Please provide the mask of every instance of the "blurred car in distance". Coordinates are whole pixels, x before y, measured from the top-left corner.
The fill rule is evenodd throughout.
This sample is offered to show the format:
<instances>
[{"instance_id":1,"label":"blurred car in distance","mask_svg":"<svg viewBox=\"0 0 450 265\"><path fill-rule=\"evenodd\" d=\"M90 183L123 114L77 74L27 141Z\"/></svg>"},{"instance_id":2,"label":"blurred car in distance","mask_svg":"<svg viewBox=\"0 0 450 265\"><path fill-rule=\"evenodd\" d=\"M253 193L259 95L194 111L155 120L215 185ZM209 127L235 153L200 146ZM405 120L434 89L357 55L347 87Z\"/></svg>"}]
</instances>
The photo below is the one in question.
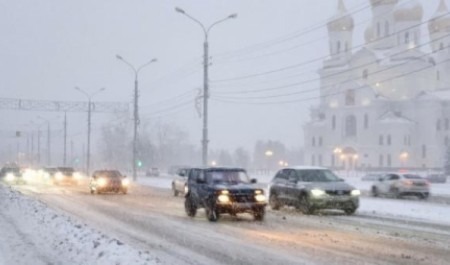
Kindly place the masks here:
<instances>
[{"instance_id":1,"label":"blurred car in distance","mask_svg":"<svg viewBox=\"0 0 450 265\"><path fill-rule=\"evenodd\" d=\"M415 174L403 173L389 173L391 174L386 174L378 180L372 184L371 190L372 196L377 197L383 195L392 196L396 198L400 198L403 196L415 196L421 199L425 199L429 197L430 193L430 186L428 181L420 176Z\"/></svg>"},{"instance_id":2,"label":"blurred car in distance","mask_svg":"<svg viewBox=\"0 0 450 265\"><path fill-rule=\"evenodd\" d=\"M178 172L175 176L172 182L172 186L171 186L174 196L178 196L179 194L183 194L183 195L187 194L188 189L187 184L187 179L189 172L189 168L178 168Z\"/></svg>"},{"instance_id":3,"label":"blurred car in distance","mask_svg":"<svg viewBox=\"0 0 450 265\"><path fill-rule=\"evenodd\" d=\"M447 176L444 174L430 174L425 177L430 183L446 183L447 181Z\"/></svg>"},{"instance_id":4,"label":"blurred car in distance","mask_svg":"<svg viewBox=\"0 0 450 265\"><path fill-rule=\"evenodd\" d=\"M151 176L158 177L160 174L160 172L158 168L154 167L149 169L146 172L146 176L151 177Z\"/></svg>"},{"instance_id":5,"label":"blurred car in distance","mask_svg":"<svg viewBox=\"0 0 450 265\"><path fill-rule=\"evenodd\" d=\"M365 175L360 179L363 181L377 181L380 177L384 176L381 174L373 173L369 173Z\"/></svg>"},{"instance_id":6,"label":"blurred car in distance","mask_svg":"<svg viewBox=\"0 0 450 265\"><path fill-rule=\"evenodd\" d=\"M120 193L127 194L129 185L130 182L128 178L120 173L118 170L96 170L93 174L89 184L90 193L92 194L96 193L98 194L106 192L113 192L117 193L122 192Z\"/></svg>"},{"instance_id":7,"label":"blurred car in distance","mask_svg":"<svg viewBox=\"0 0 450 265\"><path fill-rule=\"evenodd\" d=\"M335 209L342 210L347 214L353 214L359 206L359 201L360 191L338 177L330 170L326 168L318 167L298 166L300 167L291 167L282 169L278 171L272 180L269 186L269 205L273 210L277 210L284 206L294 206L305 214L311 214L320 209Z\"/></svg>"},{"instance_id":8,"label":"blurred car in distance","mask_svg":"<svg viewBox=\"0 0 450 265\"><path fill-rule=\"evenodd\" d=\"M82 174L78 172L75 171L74 168L70 167L48 167L39 172L44 181L50 184L57 185L78 185L82 178Z\"/></svg>"},{"instance_id":9,"label":"blurred car in distance","mask_svg":"<svg viewBox=\"0 0 450 265\"><path fill-rule=\"evenodd\" d=\"M18 167L3 167L0 171L0 176L3 180L9 184L25 184L29 181L28 176L24 177L23 172L23 170Z\"/></svg>"}]
</instances>

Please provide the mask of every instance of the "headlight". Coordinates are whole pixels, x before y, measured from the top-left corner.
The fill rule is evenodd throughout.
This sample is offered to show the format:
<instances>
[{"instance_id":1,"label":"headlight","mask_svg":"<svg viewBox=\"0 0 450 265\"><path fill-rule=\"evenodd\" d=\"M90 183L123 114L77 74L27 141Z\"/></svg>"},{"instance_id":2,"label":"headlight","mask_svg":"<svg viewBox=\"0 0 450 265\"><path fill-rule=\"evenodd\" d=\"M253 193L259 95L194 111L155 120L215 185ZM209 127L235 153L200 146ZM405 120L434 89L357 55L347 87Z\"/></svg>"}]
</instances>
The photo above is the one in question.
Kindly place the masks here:
<instances>
[{"instance_id":1,"label":"headlight","mask_svg":"<svg viewBox=\"0 0 450 265\"><path fill-rule=\"evenodd\" d=\"M55 174L55 178L58 180L62 180L64 177L62 173L60 172L59 172Z\"/></svg>"},{"instance_id":2,"label":"headlight","mask_svg":"<svg viewBox=\"0 0 450 265\"><path fill-rule=\"evenodd\" d=\"M266 199L265 195L261 194L257 194L256 196L255 194L255 200L258 202L262 202L266 201Z\"/></svg>"},{"instance_id":3,"label":"headlight","mask_svg":"<svg viewBox=\"0 0 450 265\"><path fill-rule=\"evenodd\" d=\"M37 174L36 171L35 171L31 169L27 169L23 174L23 178L26 180L30 180L36 177Z\"/></svg>"},{"instance_id":4,"label":"headlight","mask_svg":"<svg viewBox=\"0 0 450 265\"><path fill-rule=\"evenodd\" d=\"M15 177L15 175L11 173L8 173L5 178L7 182L8 181L14 181Z\"/></svg>"},{"instance_id":5,"label":"headlight","mask_svg":"<svg viewBox=\"0 0 450 265\"><path fill-rule=\"evenodd\" d=\"M189 190L188 186L186 185L184 188L184 193L187 194Z\"/></svg>"},{"instance_id":6,"label":"headlight","mask_svg":"<svg viewBox=\"0 0 450 265\"><path fill-rule=\"evenodd\" d=\"M230 200L229 196L224 194L222 194L218 196L218 201L221 203L228 203Z\"/></svg>"},{"instance_id":7,"label":"headlight","mask_svg":"<svg viewBox=\"0 0 450 265\"><path fill-rule=\"evenodd\" d=\"M78 172L75 172L73 175L74 178L78 180L82 179L82 174Z\"/></svg>"},{"instance_id":8,"label":"headlight","mask_svg":"<svg viewBox=\"0 0 450 265\"><path fill-rule=\"evenodd\" d=\"M98 187L99 185L101 187L106 185L107 184L107 180L105 178L101 178L97 180Z\"/></svg>"},{"instance_id":9,"label":"headlight","mask_svg":"<svg viewBox=\"0 0 450 265\"><path fill-rule=\"evenodd\" d=\"M351 193L352 196L360 196L361 194L360 190L352 190Z\"/></svg>"},{"instance_id":10,"label":"headlight","mask_svg":"<svg viewBox=\"0 0 450 265\"><path fill-rule=\"evenodd\" d=\"M318 189L313 189L312 191L311 189L311 194L314 196L318 197L324 195L325 195L325 191Z\"/></svg>"},{"instance_id":11,"label":"headlight","mask_svg":"<svg viewBox=\"0 0 450 265\"><path fill-rule=\"evenodd\" d=\"M48 173L43 173L43 177L46 179L49 179L50 178L50 174Z\"/></svg>"},{"instance_id":12,"label":"headlight","mask_svg":"<svg viewBox=\"0 0 450 265\"><path fill-rule=\"evenodd\" d=\"M261 190L255 190L255 194L263 194L263 191Z\"/></svg>"},{"instance_id":13,"label":"headlight","mask_svg":"<svg viewBox=\"0 0 450 265\"><path fill-rule=\"evenodd\" d=\"M128 186L130 182L129 179L122 179L121 183L122 183L123 186Z\"/></svg>"},{"instance_id":14,"label":"headlight","mask_svg":"<svg viewBox=\"0 0 450 265\"><path fill-rule=\"evenodd\" d=\"M227 190L223 190L219 193L221 194L228 195L229 193L229 191Z\"/></svg>"}]
</instances>

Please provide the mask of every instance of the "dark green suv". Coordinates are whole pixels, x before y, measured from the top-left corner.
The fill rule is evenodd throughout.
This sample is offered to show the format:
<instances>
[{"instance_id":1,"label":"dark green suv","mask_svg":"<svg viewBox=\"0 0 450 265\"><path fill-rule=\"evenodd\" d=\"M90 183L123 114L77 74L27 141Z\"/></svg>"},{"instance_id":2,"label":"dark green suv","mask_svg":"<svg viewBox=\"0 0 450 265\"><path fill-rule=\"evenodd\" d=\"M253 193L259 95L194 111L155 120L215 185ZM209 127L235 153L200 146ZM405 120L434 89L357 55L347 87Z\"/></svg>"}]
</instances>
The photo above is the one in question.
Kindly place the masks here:
<instances>
[{"instance_id":1,"label":"dark green suv","mask_svg":"<svg viewBox=\"0 0 450 265\"><path fill-rule=\"evenodd\" d=\"M221 214L227 214L234 215L245 212L253 214L255 219L260 221L264 219L266 203L266 198L263 190L254 186L256 179L249 180L248 176L245 170L241 168L192 168L188 170L187 191L185 197L185 209L188 216L195 217L198 208L205 208L206 216L209 221L217 221Z\"/></svg>"},{"instance_id":2,"label":"dark green suv","mask_svg":"<svg viewBox=\"0 0 450 265\"><path fill-rule=\"evenodd\" d=\"M353 214L359 206L359 201L360 191L345 182L328 169L319 167L304 167L293 167L280 170L275 176L271 182L269 188L270 195L269 200L270 207L274 210L277 210L284 205L293 206L297 208L306 214L312 214L315 210L324 209L337 209L345 211L348 214Z\"/></svg>"}]
</instances>

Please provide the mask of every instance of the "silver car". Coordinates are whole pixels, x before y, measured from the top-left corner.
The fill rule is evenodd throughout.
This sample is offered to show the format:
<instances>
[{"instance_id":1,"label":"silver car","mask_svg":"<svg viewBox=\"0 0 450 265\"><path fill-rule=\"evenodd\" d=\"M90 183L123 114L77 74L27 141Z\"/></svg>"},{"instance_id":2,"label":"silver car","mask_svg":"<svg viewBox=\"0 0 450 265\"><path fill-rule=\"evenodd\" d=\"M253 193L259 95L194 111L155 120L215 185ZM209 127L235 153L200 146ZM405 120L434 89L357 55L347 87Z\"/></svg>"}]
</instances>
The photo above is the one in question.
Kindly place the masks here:
<instances>
[{"instance_id":1,"label":"silver car","mask_svg":"<svg viewBox=\"0 0 450 265\"><path fill-rule=\"evenodd\" d=\"M372 195L375 197L382 195L386 195L396 197L394 198L399 198L403 196L416 196L421 199L425 199L429 197L430 193L430 186L428 181L418 175L406 173L391 173L385 175L382 177L372 185L371 190Z\"/></svg>"},{"instance_id":2,"label":"silver car","mask_svg":"<svg viewBox=\"0 0 450 265\"><path fill-rule=\"evenodd\" d=\"M178 196L180 194L184 195L187 194L188 189L187 182L187 178L189 170L189 168L179 168L172 182L172 187L173 194L174 196Z\"/></svg>"}]
</instances>

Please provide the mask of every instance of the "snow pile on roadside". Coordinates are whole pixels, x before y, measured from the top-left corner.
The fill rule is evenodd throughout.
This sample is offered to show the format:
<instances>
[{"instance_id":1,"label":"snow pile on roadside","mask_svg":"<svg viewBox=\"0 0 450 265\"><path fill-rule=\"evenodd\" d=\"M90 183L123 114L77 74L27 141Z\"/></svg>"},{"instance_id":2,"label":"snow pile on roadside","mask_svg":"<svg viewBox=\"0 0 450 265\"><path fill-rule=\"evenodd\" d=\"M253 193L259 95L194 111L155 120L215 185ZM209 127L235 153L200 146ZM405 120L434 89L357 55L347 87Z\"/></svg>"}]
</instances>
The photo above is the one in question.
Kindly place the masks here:
<instances>
[{"instance_id":1,"label":"snow pile on roadside","mask_svg":"<svg viewBox=\"0 0 450 265\"><path fill-rule=\"evenodd\" d=\"M9 231L0 231L0 234L7 236L8 240L2 240L0 244L0 264L9 261L20 261L15 264L40 264L35 258L45 260L47 264L103 264L107 265L134 264L159 264L158 260L150 255L134 249L118 240L101 233L76 220L49 208L46 204L23 195L20 193L0 184L0 230L10 227ZM30 256L30 252L37 253Z\"/></svg>"}]
</instances>

